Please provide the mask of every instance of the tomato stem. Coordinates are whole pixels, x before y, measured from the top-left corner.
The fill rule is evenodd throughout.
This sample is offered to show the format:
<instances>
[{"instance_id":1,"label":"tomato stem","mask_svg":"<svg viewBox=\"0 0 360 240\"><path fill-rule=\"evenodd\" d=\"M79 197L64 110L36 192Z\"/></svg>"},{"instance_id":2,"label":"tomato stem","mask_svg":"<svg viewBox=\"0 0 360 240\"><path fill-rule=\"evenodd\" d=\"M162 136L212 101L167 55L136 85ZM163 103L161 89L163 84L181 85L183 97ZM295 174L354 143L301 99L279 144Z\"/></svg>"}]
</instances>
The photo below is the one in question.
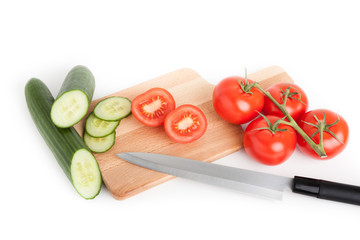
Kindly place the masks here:
<instances>
[{"instance_id":1,"label":"tomato stem","mask_svg":"<svg viewBox=\"0 0 360 240\"><path fill-rule=\"evenodd\" d=\"M290 90L290 88L286 88L284 95L284 99L282 105L283 106L285 107L286 105L287 100L289 96Z\"/></svg>"},{"instance_id":2,"label":"tomato stem","mask_svg":"<svg viewBox=\"0 0 360 240\"><path fill-rule=\"evenodd\" d=\"M287 131L287 129L280 129L279 126L283 121L285 117L281 119L276 120L273 124L270 121L266 116L259 112L258 112L261 117L265 120L268 126L269 127L265 127L254 129L251 131L260 130L268 130L273 134L277 133L275 132L280 132Z\"/></svg>"},{"instance_id":3,"label":"tomato stem","mask_svg":"<svg viewBox=\"0 0 360 240\"><path fill-rule=\"evenodd\" d=\"M288 120L289 122L282 120L281 123L284 124L288 125L294 128L304 139L321 158L326 158L327 156L323 146L323 133L326 127L326 125L320 124L321 126L319 127L320 139L319 144L316 144L299 126L286 109L286 101L288 98L290 93L290 89L288 88L285 90L283 103L281 104L273 98L271 94L263 89L257 84L254 86L257 88L267 97L275 104Z\"/></svg>"},{"instance_id":4,"label":"tomato stem","mask_svg":"<svg viewBox=\"0 0 360 240\"><path fill-rule=\"evenodd\" d=\"M254 94L251 91L251 90L255 85L257 83L253 83L249 84L247 77L247 70L245 67L245 76L244 81L241 81L241 80L239 77L238 80L239 85L243 92L244 92L251 95Z\"/></svg>"},{"instance_id":5,"label":"tomato stem","mask_svg":"<svg viewBox=\"0 0 360 240\"><path fill-rule=\"evenodd\" d=\"M286 88L285 91L282 88L281 91L281 100L284 102L282 103L285 107L286 106L286 102L288 98L292 99L293 100L300 101L302 104L307 105L302 101L301 97L301 93L295 88L290 86L291 87ZM294 97L294 95L298 95L298 97ZM291 92L291 90L292 89L295 91Z\"/></svg>"}]
</instances>

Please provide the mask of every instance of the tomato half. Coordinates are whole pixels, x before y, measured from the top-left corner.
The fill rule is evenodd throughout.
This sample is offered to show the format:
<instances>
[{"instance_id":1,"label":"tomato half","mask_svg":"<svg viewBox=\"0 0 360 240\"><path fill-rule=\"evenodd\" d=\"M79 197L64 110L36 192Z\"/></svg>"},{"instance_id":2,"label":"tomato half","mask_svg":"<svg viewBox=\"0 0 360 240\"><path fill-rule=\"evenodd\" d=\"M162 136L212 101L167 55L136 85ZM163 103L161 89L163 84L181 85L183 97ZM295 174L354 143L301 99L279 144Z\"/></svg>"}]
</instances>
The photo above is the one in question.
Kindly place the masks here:
<instances>
[{"instance_id":1,"label":"tomato half","mask_svg":"<svg viewBox=\"0 0 360 240\"><path fill-rule=\"evenodd\" d=\"M243 84L246 82L244 78L234 76L223 79L219 84L215 86L213 94L213 105L215 110L220 117L229 122L235 124L242 124L246 123L255 118L262 109L264 104L264 96L262 92L255 87L247 92L241 87L239 81ZM249 85L255 82L251 80L247 80L247 82Z\"/></svg>"},{"instance_id":2,"label":"tomato half","mask_svg":"<svg viewBox=\"0 0 360 240\"><path fill-rule=\"evenodd\" d=\"M325 109L316 109L318 110L313 110L306 113L298 120L298 124L304 131L308 136L312 137L312 140L318 145L320 140L320 135L317 127L312 125L318 125L323 121L328 127L323 133L323 144L325 152L327 156L326 158L320 158L318 155L304 139L298 134L298 141L299 149L304 153L314 158L319 159L330 159L337 155L344 150L348 142L349 132L349 128L344 118L337 114L329 110Z\"/></svg>"},{"instance_id":3,"label":"tomato half","mask_svg":"<svg viewBox=\"0 0 360 240\"><path fill-rule=\"evenodd\" d=\"M296 143L297 139L296 132L293 128L287 125L283 124L279 124L277 128L279 131L274 132L268 129L269 125L264 118L260 117L251 122L246 129L244 135L243 142L244 148L247 154L261 163L268 165L277 165L282 163L290 157L293 153L296 147ZM281 118L277 116L266 116L272 125Z\"/></svg>"},{"instance_id":4,"label":"tomato half","mask_svg":"<svg viewBox=\"0 0 360 240\"><path fill-rule=\"evenodd\" d=\"M175 101L173 97L170 92L165 89L156 87L149 90L139 95L132 100L131 108L133 116L140 122L145 125L154 127L163 125L166 115L175 109Z\"/></svg>"},{"instance_id":5,"label":"tomato half","mask_svg":"<svg viewBox=\"0 0 360 240\"><path fill-rule=\"evenodd\" d=\"M308 107L308 99L304 91L300 87L295 84L291 83L280 83L273 85L267 90L271 95L278 103L283 104L284 100L284 95L287 88L289 88L289 93L288 97L286 101L286 108L290 115L296 120L303 115L306 111ZM265 100L263 111L266 115L275 115L280 117L284 117L284 114L280 110L270 99L266 97Z\"/></svg>"},{"instance_id":6,"label":"tomato half","mask_svg":"<svg viewBox=\"0 0 360 240\"><path fill-rule=\"evenodd\" d=\"M198 139L203 136L207 128L207 120L205 115L198 107L189 104L185 104L180 106L166 116L164 125L166 133L170 138L179 143L187 143L192 142Z\"/></svg>"}]
</instances>

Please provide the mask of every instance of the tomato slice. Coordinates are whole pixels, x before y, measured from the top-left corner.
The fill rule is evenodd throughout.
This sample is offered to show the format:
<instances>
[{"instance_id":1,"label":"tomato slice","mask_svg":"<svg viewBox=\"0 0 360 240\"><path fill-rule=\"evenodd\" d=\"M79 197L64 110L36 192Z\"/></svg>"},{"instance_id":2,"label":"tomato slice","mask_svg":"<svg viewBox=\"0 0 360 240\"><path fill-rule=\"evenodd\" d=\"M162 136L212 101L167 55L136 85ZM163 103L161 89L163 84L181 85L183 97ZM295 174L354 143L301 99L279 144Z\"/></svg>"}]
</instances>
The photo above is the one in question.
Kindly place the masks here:
<instances>
[{"instance_id":1,"label":"tomato slice","mask_svg":"<svg viewBox=\"0 0 360 240\"><path fill-rule=\"evenodd\" d=\"M192 142L198 139L203 136L207 128L207 120L205 115L198 107L189 104L185 104L180 106L170 113L169 113L165 119L164 127L166 132L170 138L179 143L187 143Z\"/></svg>"},{"instance_id":2,"label":"tomato slice","mask_svg":"<svg viewBox=\"0 0 360 240\"><path fill-rule=\"evenodd\" d=\"M132 113L137 120L147 126L152 126L152 127L164 125L165 116L175 109L175 101L173 97L170 92L165 89L156 87L157 88L152 88L145 92L139 95L133 99L131 106Z\"/></svg>"}]
</instances>

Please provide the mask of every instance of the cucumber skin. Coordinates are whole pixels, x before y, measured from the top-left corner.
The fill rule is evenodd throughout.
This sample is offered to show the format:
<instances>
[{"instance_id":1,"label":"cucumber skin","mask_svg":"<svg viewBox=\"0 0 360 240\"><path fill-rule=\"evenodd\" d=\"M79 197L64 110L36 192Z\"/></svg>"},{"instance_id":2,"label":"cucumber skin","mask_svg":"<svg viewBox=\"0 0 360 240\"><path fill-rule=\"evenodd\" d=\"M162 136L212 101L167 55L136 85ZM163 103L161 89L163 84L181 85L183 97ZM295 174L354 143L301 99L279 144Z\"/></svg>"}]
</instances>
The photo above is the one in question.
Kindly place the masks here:
<instances>
[{"instance_id":1,"label":"cucumber skin","mask_svg":"<svg viewBox=\"0 0 360 240\"><path fill-rule=\"evenodd\" d=\"M54 99L48 88L40 79L32 78L27 83L25 87L25 95L28 108L31 116L38 130L55 157L57 161L72 184L73 184L71 173L71 164L74 153L80 149L85 149L92 153L85 144L81 137L73 127L69 128L59 128L54 125L51 119L50 114L51 109ZM99 193L102 187L100 187L98 192L90 199L95 198ZM101 176L100 169L99 171Z\"/></svg>"},{"instance_id":2,"label":"cucumber skin","mask_svg":"<svg viewBox=\"0 0 360 240\"><path fill-rule=\"evenodd\" d=\"M89 108L93 95L95 88L95 80L93 75L90 70L86 67L81 65L77 65L70 70L65 79L55 100L61 98L63 94L75 90L79 90L84 93L87 97L87 104L86 109L87 109L81 118L74 122L70 125L63 126L58 124L53 121L57 127L62 128L66 128L71 127L81 121L81 120L86 114Z\"/></svg>"},{"instance_id":3,"label":"cucumber skin","mask_svg":"<svg viewBox=\"0 0 360 240\"><path fill-rule=\"evenodd\" d=\"M64 81L56 98L57 100L62 95L67 92L73 90L80 90L85 93L88 99L88 103L90 106L91 100L92 100L95 88L95 80L93 75L90 70L86 67L81 65L76 65L78 66L73 67L67 75Z\"/></svg>"}]
</instances>

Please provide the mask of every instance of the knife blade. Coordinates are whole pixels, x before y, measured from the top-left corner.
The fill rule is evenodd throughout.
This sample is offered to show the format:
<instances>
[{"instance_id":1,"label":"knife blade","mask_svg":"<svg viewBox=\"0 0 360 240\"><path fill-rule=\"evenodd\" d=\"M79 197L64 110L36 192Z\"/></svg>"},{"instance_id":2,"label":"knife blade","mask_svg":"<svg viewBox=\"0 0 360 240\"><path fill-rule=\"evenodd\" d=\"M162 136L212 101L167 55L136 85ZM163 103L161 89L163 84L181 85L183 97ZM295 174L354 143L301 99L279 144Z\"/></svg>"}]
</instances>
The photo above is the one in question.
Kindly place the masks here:
<instances>
[{"instance_id":1,"label":"knife blade","mask_svg":"<svg viewBox=\"0 0 360 240\"><path fill-rule=\"evenodd\" d=\"M300 176L295 176L294 178L286 177L260 172L244 169L225 166L213 163L208 163L179 157L153 153L131 152L123 152L116 155L120 158L133 164L146 168L171 175L185 178L201 182L223 187L239 190L243 192L276 199L281 199L283 191L290 188L292 192L329 200L358 205L360 205L360 187L356 186Z\"/></svg>"}]
</instances>

